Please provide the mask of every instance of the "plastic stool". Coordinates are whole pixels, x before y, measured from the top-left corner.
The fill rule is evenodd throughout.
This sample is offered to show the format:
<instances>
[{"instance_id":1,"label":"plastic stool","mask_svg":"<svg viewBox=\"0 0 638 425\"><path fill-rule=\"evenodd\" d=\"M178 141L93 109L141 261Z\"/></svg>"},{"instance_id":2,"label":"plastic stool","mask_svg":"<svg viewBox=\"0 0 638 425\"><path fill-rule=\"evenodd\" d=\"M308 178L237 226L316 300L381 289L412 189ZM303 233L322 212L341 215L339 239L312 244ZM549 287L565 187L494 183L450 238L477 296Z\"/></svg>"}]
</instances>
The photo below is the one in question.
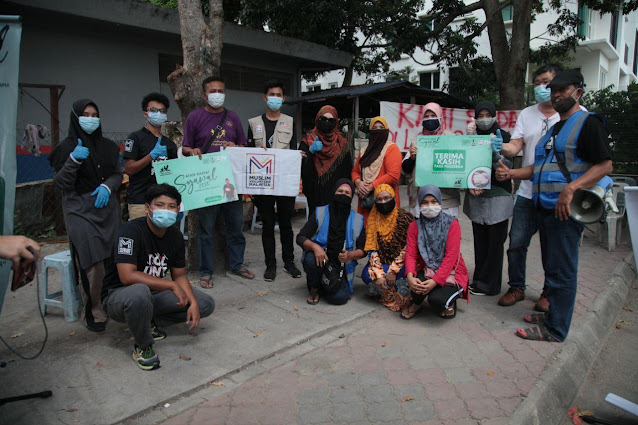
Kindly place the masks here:
<instances>
[{"instance_id":1,"label":"plastic stool","mask_svg":"<svg viewBox=\"0 0 638 425\"><path fill-rule=\"evenodd\" d=\"M46 315L47 305L64 309L65 322L73 322L78 321L78 312L82 304L81 298L75 282L75 275L73 262L70 250L69 250L46 256L42 261L40 296L42 314ZM59 270L61 276L62 290L58 292L50 294L48 292L48 268L55 268ZM58 299L61 295L62 299Z\"/></svg>"}]
</instances>

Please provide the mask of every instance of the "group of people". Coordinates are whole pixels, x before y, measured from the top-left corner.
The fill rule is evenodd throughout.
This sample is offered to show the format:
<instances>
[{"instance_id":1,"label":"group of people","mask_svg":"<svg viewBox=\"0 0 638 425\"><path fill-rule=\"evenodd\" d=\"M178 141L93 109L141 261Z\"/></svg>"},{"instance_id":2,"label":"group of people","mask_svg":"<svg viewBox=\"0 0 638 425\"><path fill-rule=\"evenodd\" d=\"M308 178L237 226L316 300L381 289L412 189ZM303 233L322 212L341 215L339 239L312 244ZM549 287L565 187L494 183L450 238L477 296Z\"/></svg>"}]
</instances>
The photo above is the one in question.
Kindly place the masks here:
<instances>
[{"instance_id":1,"label":"group of people","mask_svg":"<svg viewBox=\"0 0 638 425\"><path fill-rule=\"evenodd\" d=\"M539 229L546 286L536 307L541 313L523 318L534 326L516 331L521 338L560 341L567 337L576 293L578 246L582 225L570 219L569 204L575 190L591 186L612 170L606 129L598 117L581 110L578 103L584 84L580 73L549 64L533 73L537 104L522 111L512 135L499 128L494 103L478 102L466 134L492 135L492 184L489 190L470 189L465 196L463 212L472 220L475 262L472 284L461 251L461 227L457 218L461 202L459 189L415 185L416 140L404 157L389 135L389 125L382 116L371 119L368 144L353 162L352 146L340 131L338 112L333 106L322 106L315 118L315 126L297 144L293 118L280 112L285 96L283 83L269 80L264 90L265 113L248 121L247 138L237 114L225 108L225 83L221 77L209 77L202 82L204 106L191 112L184 123L183 156L199 156L233 146L301 150L302 189L312 212L295 239L303 250L301 264L306 274L309 305L320 301L344 305L351 297L357 261L368 257L361 275L370 295L406 320L414 318L426 297L433 311L445 319L455 318L457 301L473 295L500 295L505 240L512 215L508 256L509 290L497 302L506 307L525 298L525 258L531 237ZM223 215L230 272L250 281L256 275L244 266L245 245L242 200L196 209L200 288L193 288L186 277L184 240L176 225L182 196L171 185L156 185L151 162L178 157L176 144L160 133L170 103L165 96L153 92L141 101L146 125L128 137L124 147L124 170L129 176L128 202L130 220L122 225L116 194L122 179L117 146L102 135L98 106L86 98L73 103L68 137L55 148L50 158L56 185L62 190L64 212L85 302L83 313L88 329L102 331L108 318L127 323L135 339L133 358L142 370L156 369L160 363L152 345L167 336L159 327L186 321L193 328L214 310L214 299L200 289L213 288L213 256L218 216ZM279 224L283 269L295 279L303 276L295 263L292 223L295 197L253 196L253 202L263 221L262 241L266 268L263 279L276 280L275 222ZM440 105L431 102L424 107L421 135L449 135ZM401 207L399 180L403 171L408 179L408 205ZM562 176L554 159L562 156L571 175ZM513 169L511 158L523 150L523 169ZM515 198L512 194L512 179L523 180ZM357 199L357 212L350 208Z\"/></svg>"}]
</instances>

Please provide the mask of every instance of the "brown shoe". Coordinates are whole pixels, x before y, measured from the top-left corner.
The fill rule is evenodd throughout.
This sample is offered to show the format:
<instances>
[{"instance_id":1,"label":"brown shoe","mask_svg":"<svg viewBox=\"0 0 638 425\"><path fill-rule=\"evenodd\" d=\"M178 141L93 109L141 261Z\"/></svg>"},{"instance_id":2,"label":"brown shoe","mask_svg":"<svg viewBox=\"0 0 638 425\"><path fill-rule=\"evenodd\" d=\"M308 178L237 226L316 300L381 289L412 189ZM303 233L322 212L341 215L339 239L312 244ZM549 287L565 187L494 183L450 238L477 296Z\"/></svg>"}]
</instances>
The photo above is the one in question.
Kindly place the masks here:
<instances>
[{"instance_id":1,"label":"brown shoe","mask_svg":"<svg viewBox=\"0 0 638 425\"><path fill-rule=\"evenodd\" d=\"M534 309L536 311L544 312L548 312L549 310L549 302L546 291L543 291L540 296L539 300L536 303Z\"/></svg>"},{"instance_id":2,"label":"brown shoe","mask_svg":"<svg viewBox=\"0 0 638 425\"><path fill-rule=\"evenodd\" d=\"M502 306L511 306L520 301L525 300L525 294L523 290L517 287L510 287L506 293L499 299L498 304Z\"/></svg>"}]
</instances>

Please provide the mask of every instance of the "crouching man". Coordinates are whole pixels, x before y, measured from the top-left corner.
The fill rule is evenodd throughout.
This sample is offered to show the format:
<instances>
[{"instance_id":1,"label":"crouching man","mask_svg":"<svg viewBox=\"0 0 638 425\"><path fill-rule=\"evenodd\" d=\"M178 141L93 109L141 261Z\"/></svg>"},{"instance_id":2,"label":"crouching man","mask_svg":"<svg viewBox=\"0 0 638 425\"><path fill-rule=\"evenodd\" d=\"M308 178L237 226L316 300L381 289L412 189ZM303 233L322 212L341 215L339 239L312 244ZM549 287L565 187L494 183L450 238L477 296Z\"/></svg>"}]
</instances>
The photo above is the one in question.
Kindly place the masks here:
<instances>
[{"instance_id":1,"label":"crouching man","mask_svg":"<svg viewBox=\"0 0 638 425\"><path fill-rule=\"evenodd\" d=\"M150 186L145 195L146 216L135 219L121 225L115 247L114 260L106 274L102 292L103 307L108 316L115 321L126 323L134 338L135 343L132 356L138 366L144 370L158 369L160 361L153 347L154 341L164 339L167 334L157 327L186 322L191 330L197 327L201 318L211 315L215 306L213 298L191 287L185 269L185 245L182 233L174 226L182 197L175 188L166 184ZM169 271L171 279L166 278Z\"/></svg>"}]
</instances>

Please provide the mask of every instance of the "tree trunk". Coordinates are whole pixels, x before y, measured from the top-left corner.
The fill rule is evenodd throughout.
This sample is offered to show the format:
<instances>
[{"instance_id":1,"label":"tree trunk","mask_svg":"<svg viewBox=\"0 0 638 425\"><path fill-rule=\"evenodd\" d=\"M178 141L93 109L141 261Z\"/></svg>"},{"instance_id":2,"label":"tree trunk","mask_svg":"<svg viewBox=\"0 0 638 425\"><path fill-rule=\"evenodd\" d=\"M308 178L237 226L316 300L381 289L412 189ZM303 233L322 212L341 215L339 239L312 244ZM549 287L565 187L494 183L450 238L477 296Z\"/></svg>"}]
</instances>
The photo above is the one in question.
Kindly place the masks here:
<instances>
[{"instance_id":1,"label":"tree trunk","mask_svg":"<svg viewBox=\"0 0 638 425\"><path fill-rule=\"evenodd\" d=\"M202 105L204 101L202 93L201 84L204 79L210 76L219 74L221 64L223 17L223 7L222 0L209 0L209 12L208 23L202 12L201 0L179 0L178 3L184 66L177 65L176 69L167 78L176 103L180 110L183 122L190 112ZM188 215L188 223L187 266L189 270L197 269L197 215L192 213Z\"/></svg>"},{"instance_id":2,"label":"tree trunk","mask_svg":"<svg viewBox=\"0 0 638 425\"><path fill-rule=\"evenodd\" d=\"M354 71L352 66L346 68L345 71L344 81L343 82L342 87L347 87L351 86Z\"/></svg>"}]
</instances>

